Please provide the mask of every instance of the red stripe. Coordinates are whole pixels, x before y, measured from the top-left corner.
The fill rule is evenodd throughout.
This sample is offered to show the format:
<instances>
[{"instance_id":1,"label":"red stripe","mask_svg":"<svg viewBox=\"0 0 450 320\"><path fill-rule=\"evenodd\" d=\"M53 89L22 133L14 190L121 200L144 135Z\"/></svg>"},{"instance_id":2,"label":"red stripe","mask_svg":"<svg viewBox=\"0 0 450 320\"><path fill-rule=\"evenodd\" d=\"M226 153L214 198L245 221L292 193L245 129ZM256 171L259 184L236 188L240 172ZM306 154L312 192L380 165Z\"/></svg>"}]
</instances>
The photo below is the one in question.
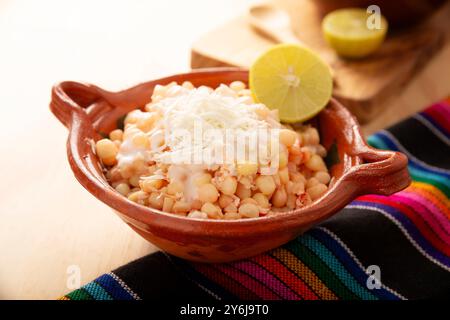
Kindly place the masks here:
<instances>
[{"instance_id":1,"label":"red stripe","mask_svg":"<svg viewBox=\"0 0 450 320\"><path fill-rule=\"evenodd\" d=\"M430 107L425 110L424 109L424 113L431 117L438 125L447 131L447 133L450 133L450 106L448 105L443 102L441 102Z\"/></svg>"},{"instance_id":2,"label":"red stripe","mask_svg":"<svg viewBox=\"0 0 450 320\"><path fill-rule=\"evenodd\" d=\"M373 202L378 203L392 207L398 210L410 219L422 235L438 250L450 257L450 247L438 237L435 234L421 217L417 216L416 212L409 207L405 205L400 203L394 202L387 197L381 198L382 196L371 195L369 196L363 196L363 201L369 202ZM370 203L367 204L370 206Z\"/></svg>"},{"instance_id":3,"label":"red stripe","mask_svg":"<svg viewBox=\"0 0 450 320\"><path fill-rule=\"evenodd\" d=\"M430 214L427 214L426 209L418 207L420 206L410 201L410 200L403 197L391 196L393 201L397 200L409 208L426 223L426 225L441 241L447 245L450 243L448 235L442 231L442 227L435 221L430 221Z\"/></svg>"},{"instance_id":4,"label":"red stripe","mask_svg":"<svg viewBox=\"0 0 450 320\"><path fill-rule=\"evenodd\" d=\"M272 291L254 279L242 272L236 269L226 266L219 264L213 266L229 276L235 280L243 286L252 291L256 294L262 299L269 300L280 300L280 297Z\"/></svg>"},{"instance_id":5,"label":"red stripe","mask_svg":"<svg viewBox=\"0 0 450 320\"><path fill-rule=\"evenodd\" d=\"M442 194L442 198L435 192L424 188L420 186L416 186L412 185L403 191L401 193L412 194L420 196L427 201L432 203L437 209L440 212L445 216L442 218L450 222L450 208L445 201L447 198L444 199ZM430 185L427 185L431 188L434 188ZM450 202L446 201L449 203L450 205Z\"/></svg>"},{"instance_id":6,"label":"red stripe","mask_svg":"<svg viewBox=\"0 0 450 320\"><path fill-rule=\"evenodd\" d=\"M281 281L276 277L258 264L248 260L241 260L229 264L242 272L247 274L258 281L281 297L282 299L291 300L298 300L299 296Z\"/></svg>"},{"instance_id":7,"label":"red stripe","mask_svg":"<svg viewBox=\"0 0 450 320\"><path fill-rule=\"evenodd\" d=\"M318 300L318 298L314 292L299 278L277 260L267 255L263 256L259 255L250 259L254 261L262 266L273 274L303 298L309 300Z\"/></svg>"},{"instance_id":8,"label":"red stripe","mask_svg":"<svg viewBox=\"0 0 450 320\"><path fill-rule=\"evenodd\" d=\"M405 192L400 192L390 197L394 198L398 198L402 201L409 203L413 206L417 206L421 210L420 213L423 213L423 218L431 224L432 224L434 229L436 229L443 234L443 238L446 242L450 243L450 222L447 218L444 213L439 210L435 205L435 204L415 193Z\"/></svg>"},{"instance_id":9,"label":"red stripe","mask_svg":"<svg viewBox=\"0 0 450 320\"><path fill-rule=\"evenodd\" d=\"M202 264L198 263L198 264L193 265L195 269L209 279L225 289L234 295L244 300L254 300L261 299L261 297L244 287L239 283L237 283L228 276L218 271L206 264Z\"/></svg>"}]
</instances>

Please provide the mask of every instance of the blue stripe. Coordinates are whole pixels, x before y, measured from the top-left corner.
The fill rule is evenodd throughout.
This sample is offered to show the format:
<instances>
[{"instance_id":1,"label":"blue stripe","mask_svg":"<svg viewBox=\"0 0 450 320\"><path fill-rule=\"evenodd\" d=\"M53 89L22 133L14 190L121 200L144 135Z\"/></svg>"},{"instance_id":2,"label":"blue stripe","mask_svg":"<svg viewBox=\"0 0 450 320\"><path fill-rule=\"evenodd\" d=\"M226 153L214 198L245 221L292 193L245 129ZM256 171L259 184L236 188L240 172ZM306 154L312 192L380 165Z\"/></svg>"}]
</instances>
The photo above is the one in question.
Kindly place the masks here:
<instances>
[{"instance_id":1,"label":"blue stripe","mask_svg":"<svg viewBox=\"0 0 450 320\"><path fill-rule=\"evenodd\" d=\"M114 300L134 300L133 296L120 285L113 277L108 274L104 274L95 280L95 282L96 282L100 285L111 295Z\"/></svg>"},{"instance_id":2,"label":"blue stripe","mask_svg":"<svg viewBox=\"0 0 450 320\"><path fill-rule=\"evenodd\" d=\"M297 238L300 243L308 248L316 254L336 275L344 284L348 288L354 293L358 296L363 299L370 300L378 300L378 298L368 291L365 287L361 286L336 258L325 246L314 238L308 235L307 233L302 236Z\"/></svg>"},{"instance_id":3,"label":"blue stripe","mask_svg":"<svg viewBox=\"0 0 450 320\"><path fill-rule=\"evenodd\" d=\"M95 282L93 281L83 286L83 289L87 291L95 300L113 300L112 298L104 288Z\"/></svg>"},{"instance_id":4,"label":"blue stripe","mask_svg":"<svg viewBox=\"0 0 450 320\"><path fill-rule=\"evenodd\" d=\"M329 250L333 252L337 257L349 270L355 278L360 282L362 286L366 286L368 276L362 268L357 263L354 259L347 251L343 246L327 233L319 228L315 228L307 232L311 235L324 244ZM383 288L371 290L372 293L377 295L382 299L394 300L398 300L399 297L382 287Z\"/></svg>"},{"instance_id":5,"label":"blue stripe","mask_svg":"<svg viewBox=\"0 0 450 320\"><path fill-rule=\"evenodd\" d=\"M433 170L432 168L423 166L422 164L418 162L413 159L409 158L408 161L408 165L413 168L423 171L425 171L430 174L432 174L434 179L444 180L442 181L445 183L450 184L450 174L437 170ZM394 141L387 135L382 132L377 133L373 135L375 136L384 142L384 145L386 145L388 149L396 151L401 151L397 145L398 144Z\"/></svg>"},{"instance_id":6,"label":"blue stripe","mask_svg":"<svg viewBox=\"0 0 450 320\"><path fill-rule=\"evenodd\" d=\"M389 147L378 137L374 134L367 138L367 141L372 147L380 149L389 150Z\"/></svg>"},{"instance_id":7,"label":"blue stripe","mask_svg":"<svg viewBox=\"0 0 450 320\"><path fill-rule=\"evenodd\" d=\"M420 232L408 217L406 216L400 211L392 207L378 203L369 202L363 201L353 201L350 205L362 206L368 209L373 208L377 208L382 210L393 218L403 226L411 237L417 244L420 247L430 256L445 266L450 267L450 259L432 246L422 235Z\"/></svg>"}]
</instances>

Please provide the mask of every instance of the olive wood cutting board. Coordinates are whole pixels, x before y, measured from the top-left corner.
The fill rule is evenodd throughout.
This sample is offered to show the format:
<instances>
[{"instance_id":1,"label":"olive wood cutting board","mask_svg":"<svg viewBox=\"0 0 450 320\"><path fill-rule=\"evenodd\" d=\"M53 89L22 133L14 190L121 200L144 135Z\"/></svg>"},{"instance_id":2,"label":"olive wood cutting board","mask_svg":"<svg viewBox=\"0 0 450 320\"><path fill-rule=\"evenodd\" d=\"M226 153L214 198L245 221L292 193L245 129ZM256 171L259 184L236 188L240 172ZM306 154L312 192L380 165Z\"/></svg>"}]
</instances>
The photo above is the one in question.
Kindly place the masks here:
<instances>
[{"instance_id":1,"label":"olive wood cutting board","mask_svg":"<svg viewBox=\"0 0 450 320\"><path fill-rule=\"evenodd\" d=\"M418 26L402 31L391 32L379 50L369 57L357 60L348 60L338 57L335 53L327 44L323 38L321 30L321 17L312 1L306 0L278 0L275 5L286 10L290 14L293 30L299 39L329 62L334 70L335 81L333 94L352 111L363 124L370 121L383 111L386 99L398 93L427 63L444 45L448 29L448 16L438 13L427 21ZM260 34L249 25L245 14L206 34L193 45L191 55L191 68L226 66L248 67L259 54L275 43Z\"/></svg>"}]
</instances>

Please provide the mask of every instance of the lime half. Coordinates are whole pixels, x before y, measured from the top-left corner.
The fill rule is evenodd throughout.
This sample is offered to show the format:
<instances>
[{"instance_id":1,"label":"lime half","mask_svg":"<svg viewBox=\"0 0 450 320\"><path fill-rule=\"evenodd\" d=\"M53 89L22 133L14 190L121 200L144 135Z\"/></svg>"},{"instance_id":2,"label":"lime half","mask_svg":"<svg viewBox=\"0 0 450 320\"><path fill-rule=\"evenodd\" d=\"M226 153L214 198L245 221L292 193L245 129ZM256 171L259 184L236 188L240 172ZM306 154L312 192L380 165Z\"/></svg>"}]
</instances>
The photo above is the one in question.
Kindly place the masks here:
<instances>
[{"instance_id":1,"label":"lime half","mask_svg":"<svg viewBox=\"0 0 450 320\"><path fill-rule=\"evenodd\" d=\"M332 78L329 66L316 54L310 50L301 46L293 44L281 44L273 47L261 55L253 64L250 69L249 78L250 89L255 100L266 105L269 109L279 109L280 121L291 123L304 121L312 117L322 110L330 100L332 92Z\"/></svg>"},{"instance_id":2,"label":"lime half","mask_svg":"<svg viewBox=\"0 0 450 320\"><path fill-rule=\"evenodd\" d=\"M366 10L357 8L350 8L337 10L330 13L323 19L322 28L325 38L330 45L340 56L351 58L359 58L364 57L370 54L380 47L384 39L388 29L388 24L385 18L381 15L377 16L367 13Z\"/></svg>"}]
</instances>

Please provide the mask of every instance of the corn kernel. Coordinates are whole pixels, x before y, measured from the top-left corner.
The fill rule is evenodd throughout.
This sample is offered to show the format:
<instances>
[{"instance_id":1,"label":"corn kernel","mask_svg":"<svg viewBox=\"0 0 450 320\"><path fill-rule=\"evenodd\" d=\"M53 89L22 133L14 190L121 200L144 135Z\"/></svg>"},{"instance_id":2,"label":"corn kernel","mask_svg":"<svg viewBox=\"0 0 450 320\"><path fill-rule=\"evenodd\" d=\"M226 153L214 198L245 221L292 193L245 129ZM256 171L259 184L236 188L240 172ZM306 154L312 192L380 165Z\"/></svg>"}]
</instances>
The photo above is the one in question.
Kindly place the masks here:
<instances>
[{"instance_id":1,"label":"corn kernel","mask_svg":"<svg viewBox=\"0 0 450 320\"><path fill-rule=\"evenodd\" d=\"M175 202L175 200L169 197L165 197L163 202L162 211L167 212L171 212L173 208L173 206Z\"/></svg>"},{"instance_id":2,"label":"corn kernel","mask_svg":"<svg viewBox=\"0 0 450 320\"><path fill-rule=\"evenodd\" d=\"M181 200L175 202L172 208L172 211L175 213L186 213L190 211L191 209L191 204L185 201L181 201Z\"/></svg>"},{"instance_id":3,"label":"corn kernel","mask_svg":"<svg viewBox=\"0 0 450 320\"><path fill-rule=\"evenodd\" d=\"M297 138L297 134L293 131L288 129L281 129L279 133L280 142L286 146L287 147L291 147L295 142Z\"/></svg>"},{"instance_id":4,"label":"corn kernel","mask_svg":"<svg viewBox=\"0 0 450 320\"><path fill-rule=\"evenodd\" d=\"M306 129L307 130L303 133L303 137L305 145L315 145L319 144L320 140L319 134L317 129L312 127L310 127Z\"/></svg>"},{"instance_id":5,"label":"corn kernel","mask_svg":"<svg viewBox=\"0 0 450 320\"><path fill-rule=\"evenodd\" d=\"M140 185L140 177L137 175L135 175L129 178L129 184L134 187L139 187Z\"/></svg>"},{"instance_id":6,"label":"corn kernel","mask_svg":"<svg viewBox=\"0 0 450 320\"><path fill-rule=\"evenodd\" d=\"M306 184L306 188L310 188L320 183L316 178L313 177L309 179L308 180Z\"/></svg>"},{"instance_id":7,"label":"corn kernel","mask_svg":"<svg viewBox=\"0 0 450 320\"><path fill-rule=\"evenodd\" d=\"M326 185L320 183L306 190L307 193L313 201L321 197L327 190L328 189Z\"/></svg>"},{"instance_id":8,"label":"corn kernel","mask_svg":"<svg viewBox=\"0 0 450 320\"><path fill-rule=\"evenodd\" d=\"M117 162L116 161L116 157L118 152L118 148L117 147L111 140L107 139L103 139L96 142L96 152L97 154L104 164L108 165L112 165Z\"/></svg>"},{"instance_id":9,"label":"corn kernel","mask_svg":"<svg viewBox=\"0 0 450 320\"><path fill-rule=\"evenodd\" d=\"M223 194L221 195L220 196L218 202L220 207L223 208L224 208L233 203L233 199L232 197L228 195Z\"/></svg>"},{"instance_id":10,"label":"corn kernel","mask_svg":"<svg viewBox=\"0 0 450 320\"><path fill-rule=\"evenodd\" d=\"M144 132L149 132L153 127L156 122L159 118L158 114L156 113L149 113L144 115L146 116L140 119L136 122L137 127Z\"/></svg>"},{"instance_id":11,"label":"corn kernel","mask_svg":"<svg viewBox=\"0 0 450 320\"><path fill-rule=\"evenodd\" d=\"M241 215L239 213L235 212L225 212L224 217L223 215L223 219L228 220L236 220L241 218Z\"/></svg>"},{"instance_id":12,"label":"corn kernel","mask_svg":"<svg viewBox=\"0 0 450 320\"><path fill-rule=\"evenodd\" d=\"M226 176L220 185L219 184L219 189L223 194L228 195L232 195L236 192L237 186L237 181L234 177L228 176L227 177Z\"/></svg>"},{"instance_id":13,"label":"corn kernel","mask_svg":"<svg viewBox=\"0 0 450 320\"><path fill-rule=\"evenodd\" d=\"M302 181L298 181L294 183L291 190L293 194L298 195L303 194L305 190L305 186L303 182Z\"/></svg>"},{"instance_id":14,"label":"corn kernel","mask_svg":"<svg viewBox=\"0 0 450 320\"><path fill-rule=\"evenodd\" d=\"M320 183L324 184L328 184L330 180L330 176L328 172L323 171L319 171L315 173L314 176Z\"/></svg>"},{"instance_id":15,"label":"corn kernel","mask_svg":"<svg viewBox=\"0 0 450 320\"><path fill-rule=\"evenodd\" d=\"M215 219L219 219L223 217L223 215L220 208L209 202L207 202L202 206L201 211L206 213L207 214L209 218Z\"/></svg>"},{"instance_id":16,"label":"corn kernel","mask_svg":"<svg viewBox=\"0 0 450 320\"><path fill-rule=\"evenodd\" d=\"M244 185L242 183L238 183L237 189L236 191L236 195L242 200L243 200L250 197L252 193L250 188L248 188Z\"/></svg>"},{"instance_id":17,"label":"corn kernel","mask_svg":"<svg viewBox=\"0 0 450 320\"><path fill-rule=\"evenodd\" d=\"M133 145L140 148L144 148L146 149L150 147L150 142L148 136L143 133L138 133L133 136L132 141Z\"/></svg>"},{"instance_id":18,"label":"corn kernel","mask_svg":"<svg viewBox=\"0 0 450 320\"><path fill-rule=\"evenodd\" d=\"M184 81L182 84L182 86L183 88L191 90L195 88L194 87L193 84L189 81Z\"/></svg>"},{"instance_id":19,"label":"corn kernel","mask_svg":"<svg viewBox=\"0 0 450 320\"><path fill-rule=\"evenodd\" d=\"M296 195L292 194L288 194L287 199L286 206L290 209L295 209L296 207L296 202L297 198Z\"/></svg>"},{"instance_id":20,"label":"corn kernel","mask_svg":"<svg viewBox=\"0 0 450 320\"><path fill-rule=\"evenodd\" d=\"M285 206L287 199L287 195L286 191L284 187L278 187L271 199L271 201L274 207L280 208L284 206Z\"/></svg>"},{"instance_id":21,"label":"corn kernel","mask_svg":"<svg viewBox=\"0 0 450 320\"><path fill-rule=\"evenodd\" d=\"M152 192L161 189L164 184L164 180L158 179L154 179L150 178L148 179L144 179L139 182L141 189L146 192Z\"/></svg>"},{"instance_id":22,"label":"corn kernel","mask_svg":"<svg viewBox=\"0 0 450 320\"><path fill-rule=\"evenodd\" d=\"M284 169L279 170L278 175L282 184L286 184L289 180L289 172L287 167L283 168Z\"/></svg>"},{"instance_id":23,"label":"corn kernel","mask_svg":"<svg viewBox=\"0 0 450 320\"><path fill-rule=\"evenodd\" d=\"M167 187L167 193L171 195L175 195L184 191L184 187L182 183L180 181L176 181L174 180L170 182Z\"/></svg>"},{"instance_id":24,"label":"corn kernel","mask_svg":"<svg viewBox=\"0 0 450 320\"><path fill-rule=\"evenodd\" d=\"M156 209L161 210L163 207L164 199L163 195L157 192L152 192L149 197L148 200L150 206Z\"/></svg>"},{"instance_id":25,"label":"corn kernel","mask_svg":"<svg viewBox=\"0 0 450 320\"><path fill-rule=\"evenodd\" d=\"M258 205L258 203L255 199L251 198L247 198L243 200L240 202L240 206L241 205L249 203L256 205Z\"/></svg>"},{"instance_id":26,"label":"corn kernel","mask_svg":"<svg viewBox=\"0 0 450 320\"><path fill-rule=\"evenodd\" d=\"M110 139L110 140L115 141L122 141L123 135L123 131L121 129L118 129L111 131L109 135Z\"/></svg>"},{"instance_id":27,"label":"corn kernel","mask_svg":"<svg viewBox=\"0 0 450 320\"><path fill-rule=\"evenodd\" d=\"M248 89L243 89L239 91L238 94L240 96L249 96L250 98L251 94L251 91Z\"/></svg>"},{"instance_id":28,"label":"corn kernel","mask_svg":"<svg viewBox=\"0 0 450 320\"><path fill-rule=\"evenodd\" d=\"M203 204L199 199L195 199L191 201L191 208L194 210L200 210Z\"/></svg>"},{"instance_id":29,"label":"corn kernel","mask_svg":"<svg viewBox=\"0 0 450 320\"><path fill-rule=\"evenodd\" d=\"M258 165L255 163L242 163L237 165L237 170L238 174L244 176L249 175L253 175L257 173L258 169Z\"/></svg>"},{"instance_id":30,"label":"corn kernel","mask_svg":"<svg viewBox=\"0 0 450 320\"><path fill-rule=\"evenodd\" d=\"M225 213L234 212L232 213L237 213L238 209L236 205L234 203L230 203L228 206L223 209Z\"/></svg>"},{"instance_id":31,"label":"corn kernel","mask_svg":"<svg viewBox=\"0 0 450 320\"><path fill-rule=\"evenodd\" d=\"M219 196L219 194L216 188L213 184L209 183L203 185L198 188L198 197L200 201L205 202L209 202L213 203L217 201Z\"/></svg>"},{"instance_id":32,"label":"corn kernel","mask_svg":"<svg viewBox=\"0 0 450 320\"><path fill-rule=\"evenodd\" d=\"M211 182L212 178L211 174L207 173L202 173L195 179L194 184L198 187L199 187L205 184L209 184Z\"/></svg>"},{"instance_id":33,"label":"corn kernel","mask_svg":"<svg viewBox=\"0 0 450 320\"><path fill-rule=\"evenodd\" d=\"M280 152L279 157L279 168L282 169L286 167L288 163L288 157L286 153L287 152Z\"/></svg>"},{"instance_id":34,"label":"corn kernel","mask_svg":"<svg viewBox=\"0 0 450 320\"><path fill-rule=\"evenodd\" d=\"M313 154L305 164L305 166L309 169L313 171L327 171L326 165L325 164L322 158L319 155Z\"/></svg>"},{"instance_id":35,"label":"corn kernel","mask_svg":"<svg viewBox=\"0 0 450 320\"><path fill-rule=\"evenodd\" d=\"M257 205L249 203L248 203L241 205L239 208L239 214L243 216L241 217L248 218L255 218L259 216L259 209Z\"/></svg>"},{"instance_id":36,"label":"corn kernel","mask_svg":"<svg viewBox=\"0 0 450 320\"><path fill-rule=\"evenodd\" d=\"M273 176L260 176L255 180L256 185L261 192L265 195L270 195L275 191L276 185L272 177Z\"/></svg>"},{"instance_id":37,"label":"corn kernel","mask_svg":"<svg viewBox=\"0 0 450 320\"><path fill-rule=\"evenodd\" d=\"M140 190L138 191L132 192L132 193L128 195L128 199L134 202L143 202L148 196L149 195L145 192Z\"/></svg>"},{"instance_id":38,"label":"corn kernel","mask_svg":"<svg viewBox=\"0 0 450 320\"><path fill-rule=\"evenodd\" d=\"M207 219L208 217L208 215L204 212L198 211L196 210L191 212L186 216L190 218L201 219Z\"/></svg>"},{"instance_id":39,"label":"corn kernel","mask_svg":"<svg viewBox=\"0 0 450 320\"><path fill-rule=\"evenodd\" d=\"M127 196L130 191L130 188L128 184L126 183L119 183L115 188L115 190L119 192L121 194L125 196Z\"/></svg>"},{"instance_id":40,"label":"corn kernel","mask_svg":"<svg viewBox=\"0 0 450 320\"><path fill-rule=\"evenodd\" d=\"M124 123L125 125L130 124L135 124L139 119L142 112L141 110L134 110L127 114L126 118L125 116Z\"/></svg>"},{"instance_id":41,"label":"corn kernel","mask_svg":"<svg viewBox=\"0 0 450 320\"><path fill-rule=\"evenodd\" d=\"M253 195L253 198L257 203L260 207L265 208L270 208L270 204L268 199L264 194L260 193L257 193Z\"/></svg>"},{"instance_id":42,"label":"corn kernel","mask_svg":"<svg viewBox=\"0 0 450 320\"><path fill-rule=\"evenodd\" d=\"M116 164L117 162L116 158L104 158L106 159L102 159L103 164L107 166L112 166Z\"/></svg>"},{"instance_id":43,"label":"corn kernel","mask_svg":"<svg viewBox=\"0 0 450 320\"><path fill-rule=\"evenodd\" d=\"M231 89L236 91L237 92L238 92L245 89L246 87L244 83L240 81L234 81L232 82L231 82L229 86Z\"/></svg>"}]
</instances>

